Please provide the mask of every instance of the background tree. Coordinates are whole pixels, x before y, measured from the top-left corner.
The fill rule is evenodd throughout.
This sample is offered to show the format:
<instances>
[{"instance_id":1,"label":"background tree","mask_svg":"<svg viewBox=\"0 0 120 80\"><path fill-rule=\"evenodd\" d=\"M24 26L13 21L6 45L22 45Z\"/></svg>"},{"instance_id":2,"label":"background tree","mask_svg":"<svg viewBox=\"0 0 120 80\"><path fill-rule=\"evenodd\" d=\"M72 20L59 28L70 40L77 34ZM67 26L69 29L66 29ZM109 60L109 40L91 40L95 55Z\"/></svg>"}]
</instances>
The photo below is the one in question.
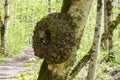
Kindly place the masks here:
<instances>
[{"instance_id":1,"label":"background tree","mask_svg":"<svg viewBox=\"0 0 120 80\"><path fill-rule=\"evenodd\" d=\"M107 1L109 0L104 0L104 31L108 29L108 23L107 18L108 20L107 11ZM104 42L104 46L107 52L108 52L108 39Z\"/></svg>"},{"instance_id":2,"label":"background tree","mask_svg":"<svg viewBox=\"0 0 120 80\"><path fill-rule=\"evenodd\" d=\"M9 21L9 0L5 0L5 11L4 24L3 23L0 17L1 27L1 49L3 50L1 50L3 54L8 55L7 50L7 37L8 33ZM1 15L0 14L0 16L1 16Z\"/></svg>"},{"instance_id":3,"label":"background tree","mask_svg":"<svg viewBox=\"0 0 120 80\"><path fill-rule=\"evenodd\" d=\"M4 47L3 51L4 49L4 54L7 55L8 55L7 48L7 41L8 31L9 25L9 21L10 9L9 11L10 7L10 1L9 0L5 0L5 14L4 27L5 28L4 33Z\"/></svg>"},{"instance_id":4,"label":"background tree","mask_svg":"<svg viewBox=\"0 0 120 80\"><path fill-rule=\"evenodd\" d=\"M114 60L115 56L114 56L113 43L113 33L111 33L108 38L109 42L109 48L108 52L109 50L108 54L109 52L108 61L113 60ZM113 7L112 2L113 4L113 0L108 0L106 6L107 4L107 10L108 14L107 12L108 22L110 22L106 24L110 25L109 24L112 20L113 15L112 17L113 12L112 11Z\"/></svg>"},{"instance_id":5,"label":"background tree","mask_svg":"<svg viewBox=\"0 0 120 80\"><path fill-rule=\"evenodd\" d=\"M96 78L96 73L98 61L98 55L100 52L100 44L101 40L102 26L102 8L103 2L102 1L104 0L97 0L97 11L96 22L94 34L93 44L92 47L93 53L91 53L91 56L89 64L89 68L87 78L87 80L95 80Z\"/></svg>"},{"instance_id":6,"label":"background tree","mask_svg":"<svg viewBox=\"0 0 120 80\"><path fill-rule=\"evenodd\" d=\"M4 27L2 19L2 15L0 11L0 32L1 44L1 48L0 49L1 53L5 53L3 51L4 47L3 49L4 42L4 38L3 40L4 36Z\"/></svg>"},{"instance_id":7,"label":"background tree","mask_svg":"<svg viewBox=\"0 0 120 80\"><path fill-rule=\"evenodd\" d=\"M48 0L48 7L49 5L48 11L50 14L51 10L51 0Z\"/></svg>"},{"instance_id":8,"label":"background tree","mask_svg":"<svg viewBox=\"0 0 120 80\"><path fill-rule=\"evenodd\" d=\"M108 28L109 23L112 21L112 11L113 7L112 4L113 0L104 0L104 29L107 30ZM105 44L106 48L106 49L109 54L107 58L107 61L109 61L113 59L114 59L114 55L113 46L113 34L112 32L109 36L109 38L107 39Z\"/></svg>"}]
</instances>

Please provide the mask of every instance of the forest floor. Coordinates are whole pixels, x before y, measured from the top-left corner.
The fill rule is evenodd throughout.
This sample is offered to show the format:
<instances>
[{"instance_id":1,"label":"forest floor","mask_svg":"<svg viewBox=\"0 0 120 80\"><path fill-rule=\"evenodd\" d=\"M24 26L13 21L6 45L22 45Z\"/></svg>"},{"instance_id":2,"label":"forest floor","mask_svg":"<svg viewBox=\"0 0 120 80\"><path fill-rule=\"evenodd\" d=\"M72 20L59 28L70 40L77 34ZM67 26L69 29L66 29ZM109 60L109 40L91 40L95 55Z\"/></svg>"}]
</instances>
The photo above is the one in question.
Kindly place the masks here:
<instances>
[{"instance_id":1,"label":"forest floor","mask_svg":"<svg viewBox=\"0 0 120 80\"><path fill-rule=\"evenodd\" d=\"M16 80L18 79L15 79L16 77L17 76L21 73L23 73L29 70L31 70L31 68L26 66L25 64L30 63L34 63L38 61L38 58L35 56L34 55L33 49L31 48L27 48L26 50L22 52L22 56L20 58L16 58L11 61L1 64L0 65L0 80L9 80L15 78L13 79Z\"/></svg>"},{"instance_id":2,"label":"forest floor","mask_svg":"<svg viewBox=\"0 0 120 80\"><path fill-rule=\"evenodd\" d=\"M28 48L21 53L22 54L21 57L17 58L14 59L5 63L1 64L0 65L0 80L37 80L32 78L31 77L33 76L37 78L37 74L38 76L37 72L39 71L40 61L40 59L38 57L34 56L34 53L32 48ZM99 67L97 75L98 79L96 80L120 80L120 69L118 66L118 68L114 70L113 68L109 67L109 65L105 64L99 64L98 63ZM77 80L85 80L86 75L87 77L88 66L85 66L80 72L76 78L74 79ZM114 75L113 76L112 74L110 78L111 71L113 73L114 71ZM26 75L27 74L29 75Z\"/></svg>"}]
</instances>

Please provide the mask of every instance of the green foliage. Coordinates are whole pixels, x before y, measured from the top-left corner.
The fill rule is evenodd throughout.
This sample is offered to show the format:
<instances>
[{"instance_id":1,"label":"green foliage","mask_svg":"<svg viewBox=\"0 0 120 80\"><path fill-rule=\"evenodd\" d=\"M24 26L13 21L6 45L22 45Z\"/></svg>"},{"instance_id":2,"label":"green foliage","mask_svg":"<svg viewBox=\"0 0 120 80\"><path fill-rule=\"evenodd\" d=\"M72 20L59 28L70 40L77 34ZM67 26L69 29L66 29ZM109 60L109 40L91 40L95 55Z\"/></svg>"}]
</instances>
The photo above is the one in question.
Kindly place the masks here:
<instances>
[{"instance_id":1,"label":"green foliage","mask_svg":"<svg viewBox=\"0 0 120 80\"><path fill-rule=\"evenodd\" d=\"M105 74L104 75L102 71L98 71L97 76L98 79L102 80L106 80L110 78L109 75Z\"/></svg>"},{"instance_id":2,"label":"green foliage","mask_svg":"<svg viewBox=\"0 0 120 80\"><path fill-rule=\"evenodd\" d=\"M41 18L47 14L48 14L48 3L47 5L48 0L11 0L10 15L10 21L8 33L7 48L10 55L15 55L22 51L24 49L29 46L31 46L32 38L34 27L36 25L37 21L41 19ZM56 12L60 11L60 7L62 2L62 0L57 0L60 2L56 3L56 0L50 0L52 1L51 4L52 12ZM4 1L2 0L0 0L1 5L0 10L2 10L3 17L2 15L3 18L4 16Z\"/></svg>"},{"instance_id":3,"label":"green foliage","mask_svg":"<svg viewBox=\"0 0 120 80\"><path fill-rule=\"evenodd\" d=\"M12 58L6 57L4 55L0 54L0 64L8 61L12 60Z\"/></svg>"}]
</instances>

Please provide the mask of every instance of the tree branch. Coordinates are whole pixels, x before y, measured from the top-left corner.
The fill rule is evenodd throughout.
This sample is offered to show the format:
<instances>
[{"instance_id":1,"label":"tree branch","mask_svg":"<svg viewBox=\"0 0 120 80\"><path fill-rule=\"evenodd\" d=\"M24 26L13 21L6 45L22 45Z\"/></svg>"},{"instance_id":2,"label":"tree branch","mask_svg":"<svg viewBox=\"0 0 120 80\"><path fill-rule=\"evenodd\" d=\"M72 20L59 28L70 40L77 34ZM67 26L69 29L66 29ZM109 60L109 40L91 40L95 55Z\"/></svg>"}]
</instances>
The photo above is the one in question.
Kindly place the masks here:
<instances>
[{"instance_id":1,"label":"tree branch","mask_svg":"<svg viewBox=\"0 0 120 80\"><path fill-rule=\"evenodd\" d=\"M120 80L120 72L118 73L108 80Z\"/></svg>"},{"instance_id":2,"label":"tree branch","mask_svg":"<svg viewBox=\"0 0 120 80\"><path fill-rule=\"evenodd\" d=\"M120 13L116 18L116 19L109 23L107 31L106 29L105 31L102 35L101 43L102 45L104 41L108 39L110 34L112 34L114 30L118 25L120 22Z\"/></svg>"},{"instance_id":3,"label":"tree branch","mask_svg":"<svg viewBox=\"0 0 120 80\"><path fill-rule=\"evenodd\" d=\"M89 60L91 56L91 53L93 53L92 47L87 54L79 61L78 62L77 64L71 72L69 76L68 80L73 80L74 78L80 71L86 64Z\"/></svg>"}]
</instances>

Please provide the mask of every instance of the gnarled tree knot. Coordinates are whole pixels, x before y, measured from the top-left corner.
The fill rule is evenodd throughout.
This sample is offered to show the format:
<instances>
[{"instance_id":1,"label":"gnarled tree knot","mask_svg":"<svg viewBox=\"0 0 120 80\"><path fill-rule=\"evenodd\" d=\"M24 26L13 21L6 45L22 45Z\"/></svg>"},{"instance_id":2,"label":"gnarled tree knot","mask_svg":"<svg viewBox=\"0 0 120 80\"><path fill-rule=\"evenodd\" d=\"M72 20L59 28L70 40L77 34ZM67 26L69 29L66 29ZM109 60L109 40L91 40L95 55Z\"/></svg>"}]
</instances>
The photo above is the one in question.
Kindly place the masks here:
<instances>
[{"instance_id":1,"label":"gnarled tree knot","mask_svg":"<svg viewBox=\"0 0 120 80\"><path fill-rule=\"evenodd\" d=\"M33 46L36 57L37 56L41 58L44 58L48 64L54 64L61 63L67 60L71 55L74 52L76 43L75 36L75 34L74 29L70 26L72 26L69 21L67 21L64 15L60 13L53 13L51 14L50 14L40 20L37 24L34 31L33 40Z\"/></svg>"}]
</instances>

